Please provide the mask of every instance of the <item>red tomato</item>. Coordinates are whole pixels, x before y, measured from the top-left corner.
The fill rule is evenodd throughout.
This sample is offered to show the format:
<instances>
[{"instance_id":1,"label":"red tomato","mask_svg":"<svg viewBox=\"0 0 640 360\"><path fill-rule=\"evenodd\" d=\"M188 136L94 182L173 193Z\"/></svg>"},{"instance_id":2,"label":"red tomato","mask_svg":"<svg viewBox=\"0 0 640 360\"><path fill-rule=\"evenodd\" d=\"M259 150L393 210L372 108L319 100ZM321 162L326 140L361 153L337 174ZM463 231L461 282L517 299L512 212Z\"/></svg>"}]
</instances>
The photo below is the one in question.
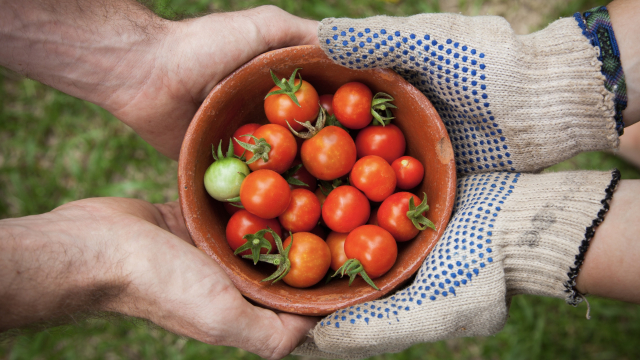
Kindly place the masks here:
<instances>
[{"instance_id":1,"label":"red tomato","mask_svg":"<svg viewBox=\"0 0 640 360\"><path fill-rule=\"evenodd\" d=\"M383 202L378 210L377 218L379 226L390 232L397 242L401 242L413 239L419 232L407 215L409 208L409 200L412 196L416 207L421 203L420 197L407 192L399 192L390 196Z\"/></svg>"},{"instance_id":2,"label":"red tomato","mask_svg":"<svg viewBox=\"0 0 640 360\"><path fill-rule=\"evenodd\" d=\"M321 180L333 180L349 173L356 160L356 146L349 134L344 130L336 126L327 126L321 130L315 135L303 143L301 150L301 159L304 166L312 175Z\"/></svg>"},{"instance_id":3,"label":"red tomato","mask_svg":"<svg viewBox=\"0 0 640 360\"><path fill-rule=\"evenodd\" d=\"M333 107L332 103L333 99L333 95L330 94L320 95L319 100L320 106L324 108L328 115L334 115Z\"/></svg>"},{"instance_id":4,"label":"red tomato","mask_svg":"<svg viewBox=\"0 0 640 360\"><path fill-rule=\"evenodd\" d=\"M236 130L233 134L233 138L237 138L239 140L243 142L248 142L251 138L248 136L241 136L244 135L252 135L256 130L262 126L261 124L253 123L250 123L243 125ZM239 157L245 152L245 149L240 146L236 141L233 141L234 154Z\"/></svg>"},{"instance_id":5,"label":"red tomato","mask_svg":"<svg viewBox=\"0 0 640 360\"><path fill-rule=\"evenodd\" d=\"M332 104L334 113L337 119L341 124L350 129L361 129L370 124L373 118L371 111L371 104L373 99L373 95L370 89L364 84L357 82L351 82L343 85L338 89L334 95Z\"/></svg>"},{"instance_id":6,"label":"red tomato","mask_svg":"<svg viewBox=\"0 0 640 360\"><path fill-rule=\"evenodd\" d=\"M260 230L270 228L280 236L282 236L282 231L279 222L275 219L264 219L250 213L243 209L241 209L232 216L227 224L226 231L226 239L233 252L247 241L243 237L249 234L254 234ZM264 237L271 243L272 247L271 252L277 251L275 241L272 235L267 232ZM237 256L247 255L251 254L251 250L245 250ZM261 253L266 254L267 252L266 248L262 248Z\"/></svg>"},{"instance_id":7,"label":"red tomato","mask_svg":"<svg viewBox=\"0 0 640 360\"><path fill-rule=\"evenodd\" d=\"M293 243L289 252L289 259L291 263L291 267L289 272L283 279L284 282L291 286L299 288L305 288L316 284L324 278L331 263L331 253L329 248L323 239L309 232L299 232L293 234ZM292 237L290 235L283 243L285 250L291 242Z\"/></svg>"},{"instance_id":8,"label":"red tomato","mask_svg":"<svg viewBox=\"0 0 640 360\"><path fill-rule=\"evenodd\" d=\"M317 179L312 175L308 171L304 166L301 166L294 174L289 177L299 180L308 185L309 186L296 185L288 184L292 190L297 188L304 189L311 191L315 191L317 187ZM301 164L301 160L294 160L291 167L294 167Z\"/></svg>"},{"instance_id":9,"label":"red tomato","mask_svg":"<svg viewBox=\"0 0 640 360\"><path fill-rule=\"evenodd\" d=\"M277 173L271 170L263 169L251 173L246 177L242 183L240 190L240 200L246 210L253 214L266 219L271 219L277 217L285 211L289 205L291 192L285 179Z\"/></svg>"},{"instance_id":10,"label":"red tomato","mask_svg":"<svg viewBox=\"0 0 640 360\"><path fill-rule=\"evenodd\" d=\"M295 189L291 191L291 200L288 207L284 213L279 216L280 222L284 228L292 232L307 232L312 230L318 223L321 213L321 206L319 200L313 192L305 189Z\"/></svg>"},{"instance_id":11,"label":"red tomato","mask_svg":"<svg viewBox=\"0 0 640 360\"><path fill-rule=\"evenodd\" d=\"M420 161L410 156L402 156L394 161L391 165L396 175L397 183L397 187L404 190L412 189L413 188L420 184L424 176L424 167Z\"/></svg>"},{"instance_id":12,"label":"red tomato","mask_svg":"<svg viewBox=\"0 0 640 360\"><path fill-rule=\"evenodd\" d=\"M310 121L312 123L316 120L319 110L319 97L314 87L303 79L301 88L295 94L296 98L301 106L295 104L287 94L278 94L269 96L265 99L264 106L267 119L272 123L280 125L288 129L287 121L295 131L299 131L304 129L303 125L298 124L295 120L302 122ZM279 86L274 86L269 92L280 90ZM294 83L297 86L301 80L296 79Z\"/></svg>"},{"instance_id":13,"label":"red tomato","mask_svg":"<svg viewBox=\"0 0 640 360\"><path fill-rule=\"evenodd\" d=\"M393 124L383 126L370 126L361 130L356 137L355 143L356 145L358 158L370 155L376 155L382 157L390 164L396 159L404 155L406 147L406 140L401 130Z\"/></svg>"},{"instance_id":14,"label":"red tomato","mask_svg":"<svg viewBox=\"0 0 640 360\"><path fill-rule=\"evenodd\" d=\"M280 174L289 169L297 153L297 143L292 133L287 128L274 124L266 124L257 129L252 135L259 139L265 139L267 143L272 147L268 154L269 159L266 163L262 158L248 165L252 172L261 169L267 169L272 170ZM248 161L253 157L254 153L247 150L245 156ZM251 138L249 144L255 144L255 140Z\"/></svg>"},{"instance_id":15,"label":"red tomato","mask_svg":"<svg viewBox=\"0 0 640 360\"><path fill-rule=\"evenodd\" d=\"M332 230L338 232L347 233L357 227L366 223L369 218L370 212L370 205L366 196L353 186L343 185L331 191L327 197L322 207L322 218L326 225Z\"/></svg>"},{"instance_id":16,"label":"red tomato","mask_svg":"<svg viewBox=\"0 0 640 360\"><path fill-rule=\"evenodd\" d=\"M395 263L397 256L397 244L393 237L389 232L378 226L372 225L362 225L349 233L344 244L344 249L346 256L350 259L357 259L362 265L368 276L372 279L378 278L387 272Z\"/></svg>"},{"instance_id":17,"label":"red tomato","mask_svg":"<svg viewBox=\"0 0 640 360\"><path fill-rule=\"evenodd\" d=\"M350 175L350 183L364 193L371 201L379 202L385 199L394 192L396 185L396 177L394 171L387 161L380 157L375 155L370 155L362 158L355 163Z\"/></svg>"},{"instance_id":18,"label":"red tomato","mask_svg":"<svg viewBox=\"0 0 640 360\"><path fill-rule=\"evenodd\" d=\"M326 242L331 252L331 270L337 271L348 259L344 251L344 243L348 235L348 233L331 232L327 237Z\"/></svg>"}]
</instances>

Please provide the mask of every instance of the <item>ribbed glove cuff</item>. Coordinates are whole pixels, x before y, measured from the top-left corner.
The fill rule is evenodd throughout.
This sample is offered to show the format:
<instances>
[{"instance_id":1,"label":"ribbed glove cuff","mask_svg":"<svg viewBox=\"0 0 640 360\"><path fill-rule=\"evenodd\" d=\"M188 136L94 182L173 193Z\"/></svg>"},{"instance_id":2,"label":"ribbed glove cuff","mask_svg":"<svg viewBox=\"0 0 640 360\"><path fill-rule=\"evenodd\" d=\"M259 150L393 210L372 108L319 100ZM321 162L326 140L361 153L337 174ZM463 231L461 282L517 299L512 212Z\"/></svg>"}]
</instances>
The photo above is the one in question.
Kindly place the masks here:
<instances>
[{"instance_id":1,"label":"ribbed glove cuff","mask_svg":"<svg viewBox=\"0 0 640 360\"><path fill-rule=\"evenodd\" d=\"M495 223L494 237L504 244L500 255L504 257L503 263L508 297L518 294L531 294L564 298L568 303L575 305L582 299L575 289L575 281L592 237L597 227L602 221L609 208L609 202L620 178L619 172L615 170L611 172L593 172L589 171L554 173L531 176L521 176L518 182L520 190L513 194L502 210L500 216Z\"/></svg>"}]
</instances>

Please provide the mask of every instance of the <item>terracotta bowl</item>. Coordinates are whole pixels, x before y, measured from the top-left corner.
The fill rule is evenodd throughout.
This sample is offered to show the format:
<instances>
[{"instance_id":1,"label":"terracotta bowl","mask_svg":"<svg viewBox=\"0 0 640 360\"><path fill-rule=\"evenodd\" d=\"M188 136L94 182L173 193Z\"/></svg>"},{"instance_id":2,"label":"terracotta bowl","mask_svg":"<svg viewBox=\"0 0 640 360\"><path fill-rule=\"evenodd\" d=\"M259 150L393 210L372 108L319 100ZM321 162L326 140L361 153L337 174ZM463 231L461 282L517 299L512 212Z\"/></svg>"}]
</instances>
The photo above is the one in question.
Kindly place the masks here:
<instances>
[{"instance_id":1,"label":"terracotta bowl","mask_svg":"<svg viewBox=\"0 0 640 360\"><path fill-rule=\"evenodd\" d=\"M455 193L455 167L450 140L441 119L425 96L394 72L386 69L352 70L335 64L316 46L301 46L287 48L262 54L235 71L213 88L191 122L182 146L179 162L179 190L181 207L189 232L196 246L217 261L245 297L262 306L276 310L305 315L325 315L342 308L378 298L399 287L415 273L444 231L452 210ZM279 78L287 77L300 66L302 77L316 88L319 94L332 94L345 82L358 81L368 85L374 93L383 91L393 96L397 106L395 123L403 132L407 141L407 154L419 159L425 165L425 179L415 194L427 193L430 209L427 215L436 225L437 231L430 230L422 231L415 240L400 244L397 262L389 272L374 281L381 290L376 291L359 278L349 287L347 278L335 280L304 289L292 288L281 281L274 284L260 282L276 268L267 264L258 266L233 254L225 239L225 227L230 217L220 203L211 198L204 189L203 180L204 172L212 162L211 145L223 140L223 148L238 127L249 122L267 123L263 107L263 98L273 85L268 69L273 70Z\"/></svg>"}]
</instances>

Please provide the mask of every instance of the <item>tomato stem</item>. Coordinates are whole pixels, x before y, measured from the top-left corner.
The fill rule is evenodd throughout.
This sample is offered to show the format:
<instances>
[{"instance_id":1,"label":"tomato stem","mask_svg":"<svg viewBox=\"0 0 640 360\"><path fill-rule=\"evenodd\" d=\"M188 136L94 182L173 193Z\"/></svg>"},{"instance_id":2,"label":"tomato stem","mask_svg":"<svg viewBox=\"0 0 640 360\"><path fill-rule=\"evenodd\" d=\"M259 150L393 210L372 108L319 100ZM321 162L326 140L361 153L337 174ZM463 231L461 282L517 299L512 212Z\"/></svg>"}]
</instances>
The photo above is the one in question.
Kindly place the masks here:
<instances>
[{"instance_id":1,"label":"tomato stem","mask_svg":"<svg viewBox=\"0 0 640 360\"><path fill-rule=\"evenodd\" d=\"M349 276L349 286L351 285L355 278L358 274L365 280L365 282L377 290L380 290L369 277L360 261L356 259L349 259L331 276L334 277L340 274L342 278L345 274Z\"/></svg>"},{"instance_id":2,"label":"tomato stem","mask_svg":"<svg viewBox=\"0 0 640 360\"><path fill-rule=\"evenodd\" d=\"M262 280L262 282L273 280L272 284L280 280L286 276L290 270L291 266L291 263L289 259L289 252L293 243L293 236L291 233L291 242L286 249L283 246L281 238L271 228L263 230L270 233L274 238L279 254L259 254L258 260L260 261L269 263L277 266L276 271L268 277ZM253 258L252 255L244 255L243 258ZM256 259L253 264L257 264Z\"/></svg>"},{"instance_id":3,"label":"tomato stem","mask_svg":"<svg viewBox=\"0 0 640 360\"><path fill-rule=\"evenodd\" d=\"M435 224L422 214L430 209L427 203L427 195L423 191L423 199L419 206L416 207L412 196L410 197L409 202L409 210L406 214L416 228L420 230L425 230L427 227L436 230Z\"/></svg>"},{"instance_id":4,"label":"tomato stem","mask_svg":"<svg viewBox=\"0 0 640 360\"><path fill-rule=\"evenodd\" d=\"M318 133L318 132L324 128L326 119L326 112L324 108L320 107L318 115L317 120L314 127L309 121L303 123L298 121L294 119L295 122L305 127L309 131L303 133L295 131L291 126L287 120L287 124L289 128L296 136L304 139L308 139L312 137Z\"/></svg>"}]
</instances>

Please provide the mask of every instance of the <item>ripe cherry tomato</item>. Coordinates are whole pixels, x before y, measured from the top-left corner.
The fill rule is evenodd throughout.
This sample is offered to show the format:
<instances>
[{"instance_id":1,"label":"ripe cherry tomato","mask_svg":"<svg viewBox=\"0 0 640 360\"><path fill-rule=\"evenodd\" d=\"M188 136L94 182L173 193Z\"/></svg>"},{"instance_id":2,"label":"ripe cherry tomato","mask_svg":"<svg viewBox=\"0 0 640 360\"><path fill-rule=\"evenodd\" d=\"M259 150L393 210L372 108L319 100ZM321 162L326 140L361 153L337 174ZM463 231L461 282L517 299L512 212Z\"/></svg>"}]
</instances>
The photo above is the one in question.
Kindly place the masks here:
<instances>
[{"instance_id":1,"label":"ripe cherry tomato","mask_svg":"<svg viewBox=\"0 0 640 360\"><path fill-rule=\"evenodd\" d=\"M319 200L313 192L305 189L295 189L291 191L291 200L288 207L284 213L279 216L280 222L284 228L292 232L309 232L317 225L321 214L321 206Z\"/></svg>"},{"instance_id":2,"label":"ripe cherry tomato","mask_svg":"<svg viewBox=\"0 0 640 360\"><path fill-rule=\"evenodd\" d=\"M247 165L253 171L261 169L270 169L280 174L289 169L297 153L297 143L292 133L287 128L274 124L266 124L254 131L253 135L258 139L264 139L271 147L268 153L268 162L260 159ZM253 157L254 153L247 150L245 156L248 161ZM252 137L248 143L255 145L255 141Z\"/></svg>"},{"instance_id":3,"label":"ripe cherry tomato","mask_svg":"<svg viewBox=\"0 0 640 360\"><path fill-rule=\"evenodd\" d=\"M243 237L248 234L254 234L260 230L270 228L280 236L282 236L282 231L279 222L275 219L264 219L250 213L243 209L241 209L232 216L227 224L226 231L226 240L233 251L247 242ZM264 237L271 243L272 247L271 252L277 251L275 241L272 235L267 232ZM239 256L252 254L250 250L246 250L237 255ZM260 252L266 254L268 249L262 248Z\"/></svg>"},{"instance_id":4,"label":"ripe cherry tomato","mask_svg":"<svg viewBox=\"0 0 640 360\"><path fill-rule=\"evenodd\" d=\"M331 252L331 269L336 272L348 259L344 251L344 243L349 233L340 233L332 231L326 238L326 242Z\"/></svg>"},{"instance_id":5,"label":"ripe cherry tomato","mask_svg":"<svg viewBox=\"0 0 640 360\"><path fill-rule=\"evenodd\" d=\"M371 104L373 99L373 95L370 89L364 84L357 82L351 82L343 85L338 89L334 95L332 104L334 113L337 119L341 124L350 129L361 129L370 124L373 118L371 111Z\"/></svg>"},{"instance_id":6,"label":"ripe cherry tomato","mask_svg":"<svg viewBox=\"0 0 640 360\"><path fill-rule=\"evenodd\" d=\"M245 209L251 213L265 219L271 219L276 217L283 213L288 207L290 200L290 191L287 181L280 175L272 170L262 169L248 174L242 183L240 190L240 200Z\"/></svg>"},{"instance_id":7,"label":"ripe cherry tomato","mask_svg":"<svg viewBox=\"0 0 640 360\"><path fill-rule=\"evenodd\" d=\"M252 135L256 130L262 126L261 124L253 123L250 123L243 125L236 130L233 134L233 138L237 138L239 140L244 142L248 142L251 138L248 136L241 136L244 135ZM234 154L239 157L245 152L245 149L243 148L234 140L233 143L234 150Z\"/></svg>"},{"instance_id":8,"label":"ripe cherry tomato","mask_svg":"<svg viewBox=\"0 0 640 360\"><path fill-rule=\"evenodd\" d=\"M408 192L399 192L390 196L383 202L378 210L377 218L379 226L390 232L397 242L401 242L410 240L417 236L419 232L407 215L409 208L409 199L413 197L414 205L417 207L421 202L420 198Z\"/></svg>"},{"instance_id":9,"label":"ripe cherry tomato","mask_svg":"<svg viewBox=\"0 0 640 360\"><path fill-rule=\"evenodd\" d=\"M319 108L319 97L314 87L303 79L301 88L295 94L296 98L301 106L296 105L287 94L281 94L271 95L266 98L264 103L264 107L267 119L272 123L280 125L288 129L287 125L287 121L295 131L303 130L303 126L294 121L304 122L309 121L312 123L317 119ZM274 86L269 92L280 90L279 86ZM293 82L297 86L301 80L297 79Z\"/></svg>"},{"instance_id":10,"label":"ripe cherry tomato","mask_svg":"<svg viewBox=\"0 0 640 360\"><path fill-rule=\"evenodd\" d=\"M356 145L358 158L370 155L376 155L382 157L390 164L396 159L404 155L406 147L406 140L401 130L393 124L383 126L370 126L361 130L356 137L355 143Z\"/></svg>"},{"instance_id":11,"label":"ripe cherry tomato","mask_svg":"<svg viewBox=\"0 0 640 360\"><path fill-rule=\"evenodd\" d=\"M396 185L396 177L394 171L387 161L380 157L375 155L370 155L362 158L355 163L350 175L350 183L364 193L371 201L379 202L385 199L394 192Z\"/></svg>"},{"instance_id":12,"label":"ripe cherry tomato","mask_svg":"<svg viewBox=\"0 0 640 360\"><path fill-rule=\"evenodd\" d=\"M289 176L292 178L301 181L309 186L296 185L290 184L289 185L292 190L297 188L304 189L312 191L312 192L316 190L317 186L317 179L312 175L308 171L303 165L297 171ZM296 159L292 162L291 168L302 164L301 161Z\"/></svg>"},{"instance_id":13,"label":"ripe cherry tomato","mask_svg":"<svg viewBox=\"0 0 640 360\"><path fill-rule=\"evenodd\" d=\"M332 103L333 99L333 95L330 94L320 95L319 100L320 106L324 108L328 115L334 115L333 107Z\"/></svg>"},{"instance_id":14,"label":"ripe cherry tomato","mask_svg":"<svg viewBox=\"0 0 640 360\"><path fill-rule=\"evenodd\" d=\"M305 288L314 285L323 279L331 263L331 253L329 248L323 239L309 232L299 232L293 234L293 243L289 252L289 259L291 263L291 267L289 272L283 279L284 282L291 286L299 288ZM285 250L291 242L292 237L290 235L283 243Z\"/></svg>"},{"instance_id":15,"label":"ripe cherry tomato","mask_svg":"<svg viewBox=\"0 0 640 360\"><path fill-rule=\"evenodd\" d=\"M410 156L402 156L394 161L391 165L396 175L397 183L397 187L404 190L412 189L413 188L420 184L424 176L424 167L420 161Z\"/></svg>"},{"instance_id":16,"label":"ripe cherry tomato","mask_svg":"<svg viewBox=\"0 0 640 360\"><path fill-rule=\"evenodd\" d=\"M347 233L357 227L366 223L369 218L370 212L370 205L366 196L353 186L343 185L331 191L327 197L322 207L322 218L326 225L332 230L338 232Z\"/></svg>"},{"instance_id":17,"label":"ripe cherry tomato","mask_svg":"<svg viewBox=\"0 0 640 360\"><path fill-rule=\"evenodd\" d=\"M301 150L301 160L305 167L312 175L321 180L332 180L345 175L349 173L356 160L356 146L349 134L344 130L336 126L327 126L321 130L315 135L303 143Z\"/></svg>"},{"instance_id":18,"label":"ripe cherry tomato","mask_svg":"<svg viewBox=\"0 0 640 360\"><path fill-rule=\"evenodd\" d=\"M350 259L356 259L361 262L367 275L372 279L378 278L387 272L395 263L397 256L397 244L393 237L389 232L378 226L372 225L362 225L349 233L344 244L344 249L346 256Z\"/></svg>"}]
</instances>

